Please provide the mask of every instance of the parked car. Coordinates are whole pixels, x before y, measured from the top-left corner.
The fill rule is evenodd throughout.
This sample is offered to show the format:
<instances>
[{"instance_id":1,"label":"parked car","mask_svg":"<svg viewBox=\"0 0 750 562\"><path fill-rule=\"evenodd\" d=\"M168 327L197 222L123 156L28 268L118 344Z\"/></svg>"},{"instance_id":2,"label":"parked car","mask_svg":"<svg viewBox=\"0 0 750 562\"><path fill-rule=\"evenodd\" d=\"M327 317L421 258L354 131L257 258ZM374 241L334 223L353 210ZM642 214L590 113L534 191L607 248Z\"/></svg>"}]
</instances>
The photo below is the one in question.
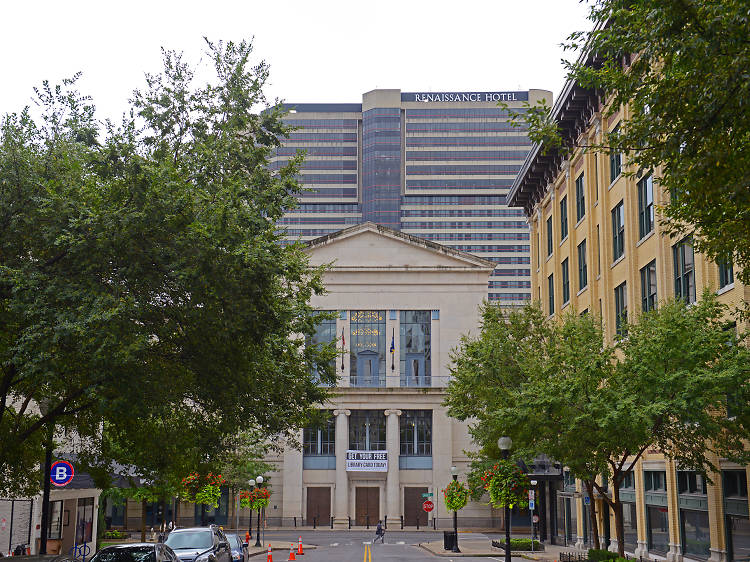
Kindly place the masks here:
<instances>
[{"instance_id":1,"label":"parked car","mask_svg":"<svg viewBox=\"0 0 750 562\"><path fill-rule=\"evenodd\" d=\"M164 543L174 551L181 562L232 562L232 556L229 542L221 529L216 524L208 527L197 527L172 530Z\"/></svg>"},{"instance_id":2,"label":"parked car","mask_svg":"<svg viewBox=\"0 0 750 562\"><path fill-rule=\"evenodd\" d=\"M248 544L244 542L244 538L235 533L226 533L226 536L229 542L232 553L232 558L234 562L248 562L249 560Z\"/></svg>"},{"instance_id":3,"label":"parked car","mask_svg":"<svg viewBox=\"0 0 750 562\"><path fill-rule=\"evenodd\" d=\"M90 562L179 562L179 559L175 553L169 546L159 543L136 543L134 544L128 544L114 545L103 548L90 559Z\"/></svg>"}]
</instances>

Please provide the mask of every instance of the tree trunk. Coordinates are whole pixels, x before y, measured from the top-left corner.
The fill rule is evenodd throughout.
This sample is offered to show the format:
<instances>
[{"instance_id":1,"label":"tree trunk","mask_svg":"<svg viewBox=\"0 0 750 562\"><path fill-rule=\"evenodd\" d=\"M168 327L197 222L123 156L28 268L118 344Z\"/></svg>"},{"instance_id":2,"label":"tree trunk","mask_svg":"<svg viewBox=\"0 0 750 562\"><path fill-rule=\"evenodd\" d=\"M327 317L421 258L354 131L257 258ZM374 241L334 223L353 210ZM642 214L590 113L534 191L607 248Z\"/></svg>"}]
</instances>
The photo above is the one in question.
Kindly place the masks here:
<instances>
[{"instance_id":1,"label":"tree trunk","mask_svg":"<svg viewBox=\"0 0 750 562\"><path fill-rule=\"evenodd\" d=\"M147 512L147 504L146 500L142 500L141 507L141 542L146 542L146 534Z\"/></svg>"},{"instance_id":2,"label":"tree trunk","mask_svg":"<svg viewBox=\"0 0 750 562\"><path fill-rule=\"evenodd\" d=\"M180 502L179 497L175 497L174 500L173 521L173 527L176 528L178 524L179 516Z\"/></svg>"},{"instance_id":3,"label":"tree trunk","mask_svg":"<svg viewBox=\"0 0 750 562\"><path fill-rule=\"evenodd\" d=\"M615 532L618 544L618 554L620 557L624 557L624 528L623 507L619 497L619 488L617 475L613 475L612 482L613 480L613 500L612 505L615 517Z\"/></svg>"},{"instance_id":4,"label":"tree trunk","mask_svg":"<svg viewBox=\"0 0 750 562\"><path fill-rule=\"evenodd\" d=\"M594 488L593 481L589 480L583 481L590 499L590 521L592 533L593 549L600 549L600 544L599 535L597 517L596 502L594 498Z\"/></svg>"}]
</instances>

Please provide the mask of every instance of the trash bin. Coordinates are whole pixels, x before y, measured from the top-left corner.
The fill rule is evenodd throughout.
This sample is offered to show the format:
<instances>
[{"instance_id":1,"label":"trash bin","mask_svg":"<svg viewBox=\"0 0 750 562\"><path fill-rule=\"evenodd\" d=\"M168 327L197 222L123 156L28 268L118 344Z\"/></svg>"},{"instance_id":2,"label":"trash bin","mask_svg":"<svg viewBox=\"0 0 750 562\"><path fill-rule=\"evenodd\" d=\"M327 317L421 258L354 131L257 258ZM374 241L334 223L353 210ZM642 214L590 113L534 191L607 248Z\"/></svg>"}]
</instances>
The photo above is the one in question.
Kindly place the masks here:
<instances>
[{"instance_id":1,"label":"trash bin","mask_svg":"<svg viewBox=\"0 0 750 562\"><path fill-rule=\"evenodd\" d=\"M457 533L453 531L444 531L444 550L453 550L456 545L457 541Z\"/></svg>"}]
</instances>

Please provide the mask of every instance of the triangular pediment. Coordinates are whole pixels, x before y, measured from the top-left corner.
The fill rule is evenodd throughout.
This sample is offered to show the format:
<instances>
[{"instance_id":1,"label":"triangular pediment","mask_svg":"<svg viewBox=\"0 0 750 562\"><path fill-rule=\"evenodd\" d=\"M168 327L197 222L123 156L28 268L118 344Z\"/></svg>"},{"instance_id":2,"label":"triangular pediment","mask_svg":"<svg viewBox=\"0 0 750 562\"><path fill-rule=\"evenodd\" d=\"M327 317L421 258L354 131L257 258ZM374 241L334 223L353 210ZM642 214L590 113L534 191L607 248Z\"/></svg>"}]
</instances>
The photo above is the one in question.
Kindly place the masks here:
<instances>
[{"instance_id":1,"label":"triangular pediment","mask_svg":"<svg viewBox=\"0 0 750 562\"><path fill-rule=\"evenodd\" d=\"M397 269L486 270L494 270L494 263L479 257L371 222L367 222L309 241L306 249L312 264L333 263L333 269Z\"/></svg>"}]
</instances>

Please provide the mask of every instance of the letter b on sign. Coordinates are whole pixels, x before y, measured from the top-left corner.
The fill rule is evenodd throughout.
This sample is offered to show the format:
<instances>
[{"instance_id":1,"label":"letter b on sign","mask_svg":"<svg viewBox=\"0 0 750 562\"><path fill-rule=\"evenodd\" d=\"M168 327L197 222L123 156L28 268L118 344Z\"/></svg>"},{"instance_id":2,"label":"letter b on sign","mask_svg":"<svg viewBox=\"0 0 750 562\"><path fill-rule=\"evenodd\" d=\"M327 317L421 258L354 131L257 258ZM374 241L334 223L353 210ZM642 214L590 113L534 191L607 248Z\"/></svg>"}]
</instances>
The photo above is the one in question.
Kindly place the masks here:
<instances>
[{"instance_id":1,"label":"letter b on sign","mask_svg":"<svg viewBox=\"0 0 750 562\"><path fill-rule=\"evenodd\" d=\"M72 481L74 474L74 470L72 464L67 461L57 461L52 464L50 472L50 480L53 485L60 487L67 485Z\"/></svg>"}]
</instances>

